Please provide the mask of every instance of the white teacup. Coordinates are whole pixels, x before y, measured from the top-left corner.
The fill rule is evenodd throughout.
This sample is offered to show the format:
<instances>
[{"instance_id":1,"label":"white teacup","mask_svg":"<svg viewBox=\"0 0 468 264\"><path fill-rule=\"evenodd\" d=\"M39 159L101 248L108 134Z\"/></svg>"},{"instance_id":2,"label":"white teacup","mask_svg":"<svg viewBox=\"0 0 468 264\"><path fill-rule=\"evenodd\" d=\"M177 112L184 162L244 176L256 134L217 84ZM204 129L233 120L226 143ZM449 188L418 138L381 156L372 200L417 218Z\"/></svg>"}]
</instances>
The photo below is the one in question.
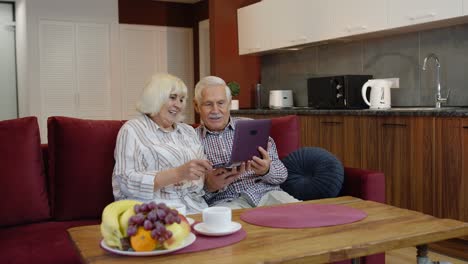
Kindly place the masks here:
<instances>
[{"instance_id":1,"label":"white teacup","mask_svg":"<svg viewBox=\"0 0 468 264\"><path fill-rule=\"evenodd\" d=\"M232 212L231 208L227 207L220 207L222 206L216 207L210 207L203 210L202 214L204 226L207 230L212 231L221 231L230 230L232 223Z\"/></svg>"},{"instance_id":2,"label":"white teacup","mask_svg":"<svg viewBox=\"0 0 468 264\"><path fill-rule=\"evenodd\" d=\"M184 204L180 203L166 203L166 204L169 208L176 209L179 213L180 214L185 216L186 214L186 206Z\"/></svg>"}]
</instances>

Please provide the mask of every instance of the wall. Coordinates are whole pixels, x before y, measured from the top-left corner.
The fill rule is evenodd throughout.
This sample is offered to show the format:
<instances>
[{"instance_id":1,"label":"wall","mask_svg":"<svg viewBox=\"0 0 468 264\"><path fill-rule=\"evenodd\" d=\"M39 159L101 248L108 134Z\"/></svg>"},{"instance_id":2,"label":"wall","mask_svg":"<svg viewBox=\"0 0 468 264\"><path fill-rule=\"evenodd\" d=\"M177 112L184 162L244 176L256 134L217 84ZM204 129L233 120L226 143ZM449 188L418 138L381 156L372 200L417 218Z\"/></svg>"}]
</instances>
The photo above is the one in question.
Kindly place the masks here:
<instances>
[{"instance_id":1,"label":"wall","mask_svg":"<svg viewBox=\"0 0 468 264\"><path fill-rule=\"evenodd\" d=\"M148 0L118 0L119 12L119 22L126 24L133 24L156 25L162 26L185 27L192 27L193 15L193 5L191 4L164 2L159 2Z\"/></svg>"},{"instance_id":2,"label":"wall","mask_svg":"<svg viewBox=\"0 0 468 264\"><path fill-rule=\"evenodd\" d=\"M314 75L331 74L371 74L376 78L400 77L400 89L392 89L392 106L433 106L435 101L435 65L433 60L429 61L427 71L422 71L421 69L425 56L430 53L434 53L440 58L441 68L442 97L446 95L447 88L451 89L448 105L455 106L468 106L468 81L466 67L468 63L468 24L462 25L366 40L346 43L338 43L307 48L299 51L291 51L278 54L262 55L261 60L261 71L263 88L262 106L268 107L268 90L285 89L293 89L296 106L307 106L307 78Z\"/></svg>"},{"instance_id":3,"label":"wall","mask_svg":"<svg viewBox=\"0 0 468 264\"><path fill-rule=\"evenodd\" d=\"M40 82L39 75L40 71L39 64L39 20L44 19L79 22L102 23L110 24L111 62L112 67L111 71L112 103L114 112L112 117L119 120L121 116L120 111L119 58L118 33L118 4L117 0L82 0L78 1L72 0L17 0L16 5L17 33L18 82L19 108L20 116L37 116L39 119L42 115L41 94L39 87ZM41 136L45 137L46 133L45 120L39 120L41 128Z\"/></svg>"},{"instance_id":4,"label":"wall","mask_svg":"<svg viewBox=\"0 0 468 264\"><path fill-rule=\"evenodd\" d=\"M260 61L258 56L239 56L238 47L237 22L237 9L244 6L259 1L249 0L211 0L209 4L210 34L211 62L211 74L223 78L226 82L235 81L239 83L241 88L240 94L238 98L240 102L240 108L250 108L254 106L254 96L255 86L260 80Z\"/></svg>"}]
</instances>

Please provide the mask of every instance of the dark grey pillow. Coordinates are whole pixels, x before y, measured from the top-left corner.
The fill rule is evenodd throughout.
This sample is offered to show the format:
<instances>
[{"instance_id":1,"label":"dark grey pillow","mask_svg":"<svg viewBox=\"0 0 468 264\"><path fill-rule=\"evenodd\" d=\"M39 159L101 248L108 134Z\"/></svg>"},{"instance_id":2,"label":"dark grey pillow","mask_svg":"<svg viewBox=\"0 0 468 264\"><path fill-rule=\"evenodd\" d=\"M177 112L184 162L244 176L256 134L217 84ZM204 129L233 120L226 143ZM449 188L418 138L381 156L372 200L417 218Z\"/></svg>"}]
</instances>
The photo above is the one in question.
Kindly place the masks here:
<instances>
[{"instance_id":1,"label":"dark grey pillow","mask_svg":"<svg viewBox=\"0 0 468 264\"><path fill-rule=\"evenodd\" d=\"M282 160L288 171L288 178L281 186L282 189L299 200L308 200L335 197L339 194L343 184L344 178L344 168L340 161L331 153L324 149L316 147L305 147L297 150L286 157Z\"/></svg>"}]
</instances>

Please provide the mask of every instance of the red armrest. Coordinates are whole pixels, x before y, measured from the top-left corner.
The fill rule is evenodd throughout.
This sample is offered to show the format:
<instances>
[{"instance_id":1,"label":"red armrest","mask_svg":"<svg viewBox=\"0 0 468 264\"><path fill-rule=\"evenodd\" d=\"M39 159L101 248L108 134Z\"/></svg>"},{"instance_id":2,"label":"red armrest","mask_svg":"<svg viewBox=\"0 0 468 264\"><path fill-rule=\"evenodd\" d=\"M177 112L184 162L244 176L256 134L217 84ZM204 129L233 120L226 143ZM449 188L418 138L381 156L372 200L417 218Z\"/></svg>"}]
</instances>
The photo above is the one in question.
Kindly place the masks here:
<instances>
[{"instance_id":1,"label":"red armrest","mask_svg":"<svg viewBox=\"0 0 468 264\"><path fill-rule=\"evenodd\" d=\"M383 173L379 172L355 168L344 167L345 176L343 188L340 195L348 195L360 198L366 200L371 200L376 202L385 203L385 178Z\"/></svg>"}]
</instances>

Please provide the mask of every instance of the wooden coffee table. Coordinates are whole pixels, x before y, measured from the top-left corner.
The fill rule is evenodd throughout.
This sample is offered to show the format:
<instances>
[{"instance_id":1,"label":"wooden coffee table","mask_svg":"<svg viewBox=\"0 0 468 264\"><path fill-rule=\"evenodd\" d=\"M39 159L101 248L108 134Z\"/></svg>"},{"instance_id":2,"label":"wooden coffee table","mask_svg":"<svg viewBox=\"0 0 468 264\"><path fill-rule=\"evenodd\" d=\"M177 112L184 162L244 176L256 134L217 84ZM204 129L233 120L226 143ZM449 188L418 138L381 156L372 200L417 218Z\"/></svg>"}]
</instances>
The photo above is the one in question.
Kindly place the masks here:
<instances>
[{"instance_id":1,"label":"wooden coffee table","mask_svg":"<svg viewBox=\"0 0 468 264\"><path fill-rule=\"evenodd\" d=\"M233 221L240 222L247 233L247 237L240 242L226 247L197 252L174 255L163 255L148 257L127 257L115 255L107 252L100 248L99 244L101 237L98 225L76 227L68 230L69 234L84 262L91 263L209 263L217 264L228 263L325 263L338 261L346 259L356 259L362 256L370 255L395 249L416 246L420 255L424 255L426 249L425 244L429 243L468 235L468 223L447 219L441 219L413 211L351 197L341 197L337 198L309 201L303 203L342 204L363 210L368 213L368 217L355 223L329 227L298 229L288 229L261 227L249 224L240 220L240 214L245 210L233 210ZM201 215L193 215L194 220L201 220Z\"/></svg>"}]
</instances>

